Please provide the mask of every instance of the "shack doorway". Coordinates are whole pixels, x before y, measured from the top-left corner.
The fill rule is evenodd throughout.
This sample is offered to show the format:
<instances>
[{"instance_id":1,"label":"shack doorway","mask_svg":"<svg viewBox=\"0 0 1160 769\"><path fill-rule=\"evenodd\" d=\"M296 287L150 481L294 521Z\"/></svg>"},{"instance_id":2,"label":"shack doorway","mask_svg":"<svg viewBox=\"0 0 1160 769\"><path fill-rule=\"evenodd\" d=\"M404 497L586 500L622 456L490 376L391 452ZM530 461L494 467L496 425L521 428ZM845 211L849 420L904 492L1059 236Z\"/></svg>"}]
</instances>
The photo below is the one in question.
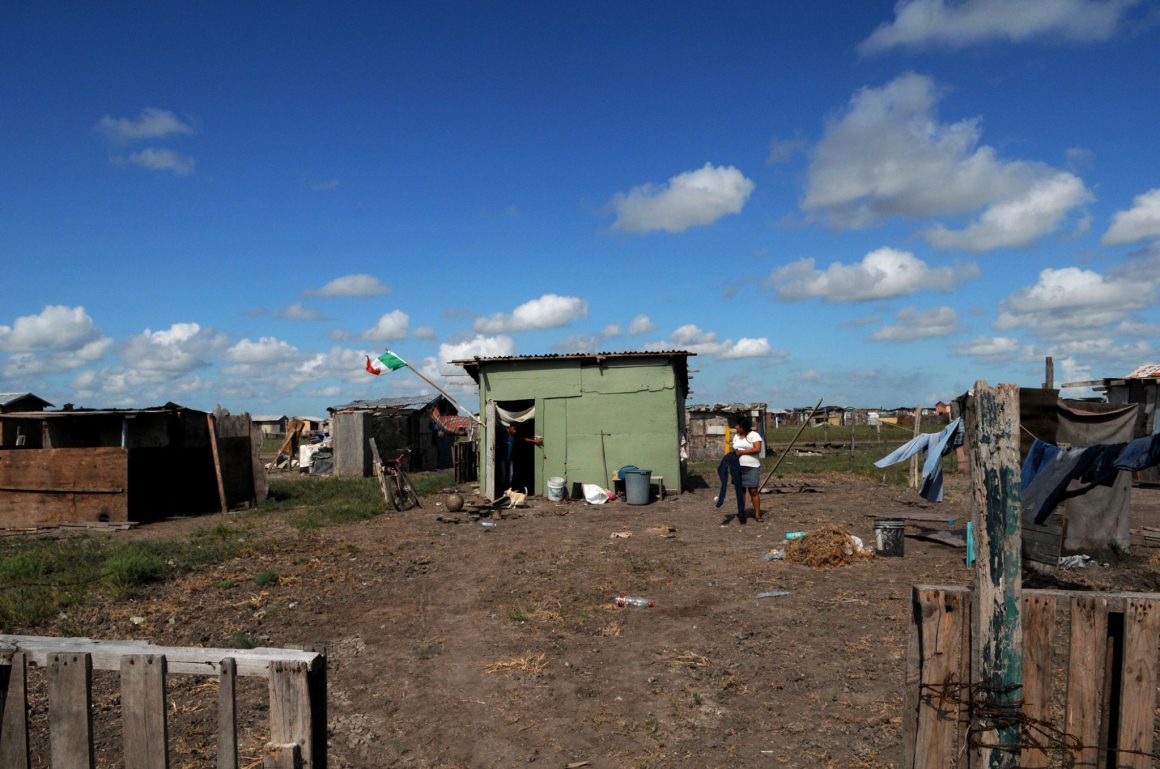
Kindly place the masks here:
<instances>
[{"instance_id":1,"label":"shack doorway","mask_svg":"<svg viewBox=\"0 0 1160 769\"><path fill-rule=\"evenodd\" d=\"M495 401L495 426L492 453L494 460L491 476L494 480L493 499L503 495L509 488L534 495L537 486L538 461L535 451L536 446L531 440L537 436L535 401L531 399Z\"/></svg>"}]
</instances>

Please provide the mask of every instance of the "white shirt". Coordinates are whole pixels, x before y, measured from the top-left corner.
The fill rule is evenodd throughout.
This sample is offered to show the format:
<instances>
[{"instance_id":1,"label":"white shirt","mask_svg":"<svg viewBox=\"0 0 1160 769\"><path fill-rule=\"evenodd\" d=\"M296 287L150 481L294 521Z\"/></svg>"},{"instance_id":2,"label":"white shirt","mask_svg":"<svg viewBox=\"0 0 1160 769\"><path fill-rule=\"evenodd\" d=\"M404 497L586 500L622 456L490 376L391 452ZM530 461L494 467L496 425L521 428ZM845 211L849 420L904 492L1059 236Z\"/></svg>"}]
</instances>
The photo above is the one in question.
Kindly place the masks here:
<instances>
[{"instance_id":1,"label":"white shirt","mask_svg":"<svg viewBox=\"0 0 1160 769\"><path fill-rule=\"evenodd\" d=\"M739 433L735 433L732 440L734 449L749 450L762 441L761 436L755 431L751 431L743 437ZM743 454L738 457L739 463L742 467L761 467L759 456L755 454Z\"/></svg>"}]
</instances>

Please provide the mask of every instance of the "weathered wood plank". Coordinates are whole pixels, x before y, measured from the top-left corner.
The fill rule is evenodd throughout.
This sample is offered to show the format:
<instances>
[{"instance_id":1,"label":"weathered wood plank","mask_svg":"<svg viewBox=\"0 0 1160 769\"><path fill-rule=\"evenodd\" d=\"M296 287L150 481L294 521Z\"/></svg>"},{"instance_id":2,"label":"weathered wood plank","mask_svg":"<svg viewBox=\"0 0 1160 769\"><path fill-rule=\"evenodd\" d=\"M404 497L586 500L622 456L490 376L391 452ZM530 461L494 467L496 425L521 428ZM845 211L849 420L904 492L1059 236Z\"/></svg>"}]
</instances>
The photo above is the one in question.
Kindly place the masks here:
<instances>
[{"instance_id":1,"label":"weathered wood plank","mask_svg":"<svg viewBox=\"0 0 1160 769\"><path fill-rule=\"evenodd\" d=\"M1057 603L1054 597L1024 593L1023 599L1023 715L1032 721L1040 723L1049 722L1051 717L1052 657ZM1050 751L1033 747L1023 747L1019 765L1028 769L1038 769L1049 765ZM1030 734L1036 738L1044 732L1035 728ZM1044 748L1051 747L1045 743Z\"/></svg>"},{"instance_id":2,"label":"weathered wood plank","mask_svg":"<svg viewBox=\"0 0 1160 769\"><path fill-rule=\"evenodd\" d=\"M961 596L937 590L916 592L920 615L920 634L919 651L921 670L921 692L917 715L913 766L917 769L942 769L956 765L953 760L957 753L955 747L962 696L960 675L963 650L963 614Z\"/></svg>"},{"instance_id":3,"label":"weathered wood plank","mask_svg":"<svg viewBox=\"0 0 1160 769\"><path fill-rule=\"evenodd\" d=\"M303 769L304 765L300 747L296 744L282 744L268 743L263 758L263 769Z\"/></svg>"},{"instance_id":4,"label":"weathered wood plank","mask_svg":"<svg viewBox=\"0 0 1160 769\"><path fill-rule=\"evenodd\" d=\"M156 646L146 641L107 641L84 638L63 638L11 635L0 635L0 643L6 643L25 652L29 665L48 667L50 654L59 653L86 653L91 655L93 669L119 671L121 657L139 654L165 655L169 673L220 675L220 661L230 656L236 660L238 676L267 676L270 663L274 661L298 661L313 669L319 664L323 656L315 652L290 649L260 647L246 650L191 647L176 647Z\"/></svg>"},{"instance_id":5,"label":"weathered wood plank","mask_svg":"<svg viewBox=\"0 0 1160 769\"><path fill-rule=\"evenodd\" d=\"M94 769L95 761L91 711L91 696L92 664L88 654L50 654L48 668L48 679L51 769Z\"/></svg>"},{"instance_id":6,"label":"weathered wood plank","mask_svg":"<svg viewBox=\"0 0 1160 769\"><path fill-rule=\"evenodd\" d=\"M303 766L313 769L322 769L312 764L313 738L312 705L307 665L301 662L275 661L270 664L269 687L269 704L271 735L271 743L286 744L294 743L301 748Z\"/></svg>"},{"instance_id":7,"label":"weathered wood plank","mask_svg":"<svg viewBox=\"0 0 1160 769\"><path fill-rule=\"evenodd\" d=\"M124 449L113 447L94 447L81 449L0 450L0 526L8 528L54 525L69 521L128 521L128 455Z\"/></svg>"},{"instance_id":8,"label":"weathered wood plank","mask_svg":"<svg viewBox=\"0 0 1160 769\"><path fill-rule=\"evenodd\" d=\"M1106 598L1087 595L1072 595L1070 605L1071 624L1067 682L1067 700L1064 730L1082 746L1074 756L1074 769L1093 769L1099 765L1100 720L1104 698L1105 667L1107 654L1108 602Z\"/></svg>"},{"instance_id":9,"label":"weathered wood plank","mask_svg":"<svg viewBox=\"0 0 1160 769\"><path fill-rule=\"evenodd\" d=\"M126 769L168 769L168 741L166 689L166 658L159 655L135 655L122 658L121 669L121 694L123 726L124 761Z\"/></svg>"},{"instance_id":10,"label":"weathered wood plank","mask_svg":"<svg viewBox=\"0 0 1160 769\"><path fill-rule=\"evenodd\" d=\"M1125 769L1146 769L1153 765L1150 756L1153 745L1157 676L1157 649L1160 638L1160 604L1154 601L1129 599L1124 614L1124 651L1121 682L1121 703L1118 742L1120 752L1116 759L1116 766Z\"/></svg>"},{"instance_id":11,"label":"weathered wood plank","mask_svg":"<svg viewBox=\"0 0 1160 769\"><path fill-rule=\"evenodd\" d=\"M0 659L0 767L7 769L28 769L30 765L28 722L27 684L25 654L7 648Z\"/></svg>"},{"instance_id":12,"label":"weathered wood plank","mask_svg":"<svg viewBox=\"0 0 1160 769\"><path fill-rule=\"evenodd\" d=\"M232 657L221 660L219 679L217 769L238 769L239 763L237 740L236 695L236 662Z\"/></svg>"},{"instance_id":13,"label":"weathered wood plank","mask_svg":"<svg viewBox=\"0 0 1160 769\"><path fill-rule=\"evenodd\" d=\"M903 748L902 769L913 769L915 764L915 745L918 724L922 669L921 646L922 618L922 597L918 588L912 588L911 598L909 632L908 631L905 661L902 723L903 735Z\"/></svg>"},{"instance_id":14,"label":"weathered wood plank","mask_svg":"<svg viewBox=\"0 0 1160 769\"><path fill-rule=\"evenodd\" d=\"M977 645L977 697L990 711L1018 711L1022 685L1021 560L1019 432L1019 388L1015 385L1000 385L994 389L978 380L963 412L975 505L973 519L978 555L975 568L974 637ZM980 734L976 765L997 769L1009 769L1018 763L1021 731L1017 718L977 723Z\"/></svg>"}]
</instances>

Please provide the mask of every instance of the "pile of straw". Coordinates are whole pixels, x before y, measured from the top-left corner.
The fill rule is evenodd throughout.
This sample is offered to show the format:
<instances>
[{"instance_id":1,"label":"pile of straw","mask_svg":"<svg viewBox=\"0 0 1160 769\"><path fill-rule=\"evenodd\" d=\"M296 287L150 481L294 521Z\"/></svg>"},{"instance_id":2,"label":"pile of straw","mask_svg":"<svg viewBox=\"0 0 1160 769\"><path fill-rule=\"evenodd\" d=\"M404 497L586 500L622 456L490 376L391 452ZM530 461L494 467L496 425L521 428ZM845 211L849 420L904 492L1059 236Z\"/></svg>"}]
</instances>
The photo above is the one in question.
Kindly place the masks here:
<instances>
[{"instance_id":1,"label":"pile of straw","mask_svg":"<svg viewBox=\"0 0 1160 769\"><path fill-rule=\"evenodd\" d=\"M802 564L814 568L836 568L846 566L855 561L874 557L873 551L869 550L859 551L849 532L840 526L830 525L818 530L808 532L806 536L786 543L784 561Z\"/></svg>"}]
</instances>

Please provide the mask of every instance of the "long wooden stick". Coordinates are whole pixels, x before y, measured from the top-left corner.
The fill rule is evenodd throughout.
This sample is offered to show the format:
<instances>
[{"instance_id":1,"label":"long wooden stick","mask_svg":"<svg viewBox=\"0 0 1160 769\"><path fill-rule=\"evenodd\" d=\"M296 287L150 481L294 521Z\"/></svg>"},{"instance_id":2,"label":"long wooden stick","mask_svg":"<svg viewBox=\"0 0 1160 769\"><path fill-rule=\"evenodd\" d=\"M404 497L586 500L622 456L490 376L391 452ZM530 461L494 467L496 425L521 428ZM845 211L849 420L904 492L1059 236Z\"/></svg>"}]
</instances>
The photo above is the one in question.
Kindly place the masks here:
<instances>
[{"instance_id":1,"label":"long wooden stick","mask_svg":"<svg viewBox=\"0 0 1160 769\"><path fill-rule=\"evenodd\" d=\"M214 416L211 412L206 414L213 462L220 505L222 513L228 513L228 505L224 487L223 475L218 448Z\"/></svg>"},{"instance_id":2,"label":"long wooden stick","mask_svg":"<svg viewBox=\"0 0 1160 769\"><path fill-rule=\"evenodd\" d=\"M822 403L823 398L819 398L819 400L811 410L793 438L786 448L778 458L773 467L759 486L759 490L765 486L778 468L786 455L796 442Z\"/></svg>"},{"instance_id":3,"label":"long wooden stick","mask_svg":"<svg viewBox=\"0 0 1160 769\"><path fill-rule=\"evenodd\" d=\"M443 389L426 376L413 367L409 363L405 366L411 371L445 397L463 413L462 415L467 417L478 424L482 426L483 422L479 418L475 417L473 412L462 405Z\"/></svg>"},{"instance_id":4,"label":"long wooden stick","mask_svg":"<svg viewBox=\"0 0 1160 769\"><path fill-rule=\"evenodd\" d=\"M601 440L602 458L609 490L614 490L613 484L611 478L608 468L606 456L605 445L604 439L605 435L601 429L600 434Z\"/></svg>"}]
</instances>

